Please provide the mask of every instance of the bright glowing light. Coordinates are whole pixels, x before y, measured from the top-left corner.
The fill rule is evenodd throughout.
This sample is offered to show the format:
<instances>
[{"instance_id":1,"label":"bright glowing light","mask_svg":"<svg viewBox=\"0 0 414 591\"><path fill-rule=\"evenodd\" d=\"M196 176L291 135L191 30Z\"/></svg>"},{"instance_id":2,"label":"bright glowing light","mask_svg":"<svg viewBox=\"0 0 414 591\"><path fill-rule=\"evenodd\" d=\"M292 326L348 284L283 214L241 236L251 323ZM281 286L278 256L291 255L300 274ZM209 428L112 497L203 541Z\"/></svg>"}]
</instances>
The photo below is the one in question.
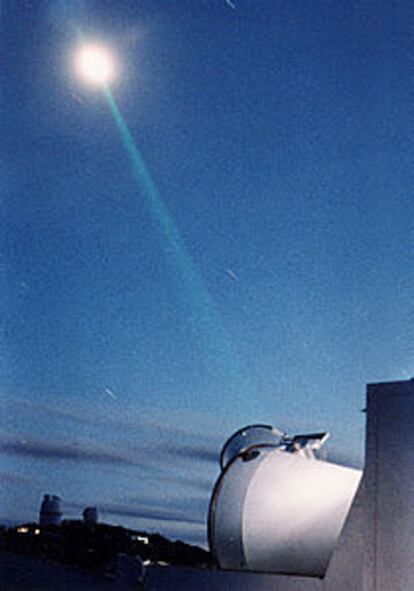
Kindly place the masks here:
<instances>
[{"instance_id":1,"label":"bright glowing light","mask_svg":"<svg viewBox=\"0 0 414 591\"><path fill-rule=\"evenodd\" d=\"M88 44L81 47L77 55L77 70L84 80L93 84L102 86L107 84L113 79L115 72L114 61L109 51L104 47L97 45Z\"/></svg>"}]
</instances>

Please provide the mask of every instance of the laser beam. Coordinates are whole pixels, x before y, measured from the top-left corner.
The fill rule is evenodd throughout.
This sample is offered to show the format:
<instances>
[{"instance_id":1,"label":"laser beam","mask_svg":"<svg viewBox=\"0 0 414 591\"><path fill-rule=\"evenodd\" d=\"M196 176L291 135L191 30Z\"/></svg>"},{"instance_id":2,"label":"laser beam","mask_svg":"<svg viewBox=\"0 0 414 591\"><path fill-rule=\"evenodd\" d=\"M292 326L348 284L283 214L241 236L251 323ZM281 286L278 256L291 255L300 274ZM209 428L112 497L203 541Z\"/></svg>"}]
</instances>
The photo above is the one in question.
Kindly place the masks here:
<instances>
[{"instance_id":1,"label":"laser beam","mask_svg":"<svg viewBox=\"0 0 414 591\"><path fill-rule=\"evenodd\" d=\"M216 366L220 365L223 373L230 381L230 386L240 391L242 384L246 388L246 379L240 366L236 361L236 354L232 343L224 331L220 317L213 300L203 283L178 229L165 204L153 180L139 149L108 85L104 85L103 91L113 117L117 125L122 141L130 160L136 181L145 199L148 211L159 230L176 267L191 297L191 304L195 313L195 319L193 325L203 343L203 349L210 362L214 360Z\"/></svg>"}]
</instances>

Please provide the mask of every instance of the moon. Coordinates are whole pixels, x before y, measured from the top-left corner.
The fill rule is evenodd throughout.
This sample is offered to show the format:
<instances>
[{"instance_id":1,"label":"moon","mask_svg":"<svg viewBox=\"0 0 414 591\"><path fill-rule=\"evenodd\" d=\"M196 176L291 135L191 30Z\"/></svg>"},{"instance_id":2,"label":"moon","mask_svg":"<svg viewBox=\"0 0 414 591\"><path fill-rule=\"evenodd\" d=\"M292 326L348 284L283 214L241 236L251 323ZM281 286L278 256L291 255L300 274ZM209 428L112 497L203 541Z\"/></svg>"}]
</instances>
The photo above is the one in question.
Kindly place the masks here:
<instances>
[{"instance_id":1,"label":"moon","mask_svg":"<svg viewBox=\"0 0 414 591\"><path fill-rule=\"evenodd\" d=\"M81 46L76 55L76 68L78 73L83 80L95 86L104 86L108 84L113 80L115 73L115 62L110 52L106 47L93 43Z\"/></svg>"}]
</instances>

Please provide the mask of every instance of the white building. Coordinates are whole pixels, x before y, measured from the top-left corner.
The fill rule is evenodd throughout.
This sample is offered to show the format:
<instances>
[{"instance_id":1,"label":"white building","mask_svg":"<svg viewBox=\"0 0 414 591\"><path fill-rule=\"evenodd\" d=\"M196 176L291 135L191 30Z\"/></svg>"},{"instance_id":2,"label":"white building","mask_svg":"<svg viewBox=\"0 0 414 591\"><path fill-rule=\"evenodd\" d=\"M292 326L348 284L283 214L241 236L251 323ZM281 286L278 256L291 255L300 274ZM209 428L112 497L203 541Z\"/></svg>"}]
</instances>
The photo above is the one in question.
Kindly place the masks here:
<instances>
[{"instance_id":1,"label":"white building","mask_svg":"<svg viewBox=\"0 0 414 591\"><path fill-rule=\"evenodd\" d=\"M59 526L61 522L62 515L61 506L61 500L59 496L53 495L45 494L42 501L40 510L39 519L39 524L45 526L50 525L54 525Z\"/></svg>"}]
</instances>

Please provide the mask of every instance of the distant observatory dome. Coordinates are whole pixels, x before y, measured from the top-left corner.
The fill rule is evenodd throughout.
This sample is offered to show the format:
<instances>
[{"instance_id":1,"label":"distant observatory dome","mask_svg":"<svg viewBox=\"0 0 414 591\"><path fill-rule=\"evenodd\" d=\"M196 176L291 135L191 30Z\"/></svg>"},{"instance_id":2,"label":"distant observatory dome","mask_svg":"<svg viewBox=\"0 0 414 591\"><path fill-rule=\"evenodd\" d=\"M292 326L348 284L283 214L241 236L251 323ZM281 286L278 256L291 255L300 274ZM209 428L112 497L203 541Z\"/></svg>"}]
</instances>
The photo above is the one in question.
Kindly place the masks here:
<instances>
[{"instance_id":1,"label":"distant observatory dome","mask_svg":"<svg viewBox=\"0 0 414 591\"><path fill-rule=\"evenodd\" d=\"M98 512L96 507L86 507L83 512L83 520L85 524L90 525L94 525L97 523L98 519Z\"/></svg>"},{"instance_id":2,"label":"distant observatory dome","mask_svg":"<svg viewBox=\"0 0 414 591\"><path fill-rule=\"evenodd\" d=\"M59 526L61 522L62 513L61 508L61 500L59 496L53 495L45 494L41 505L39 519L39 524L45 526L50 525L54 525Z\"/></svg>"}]
</instances>

